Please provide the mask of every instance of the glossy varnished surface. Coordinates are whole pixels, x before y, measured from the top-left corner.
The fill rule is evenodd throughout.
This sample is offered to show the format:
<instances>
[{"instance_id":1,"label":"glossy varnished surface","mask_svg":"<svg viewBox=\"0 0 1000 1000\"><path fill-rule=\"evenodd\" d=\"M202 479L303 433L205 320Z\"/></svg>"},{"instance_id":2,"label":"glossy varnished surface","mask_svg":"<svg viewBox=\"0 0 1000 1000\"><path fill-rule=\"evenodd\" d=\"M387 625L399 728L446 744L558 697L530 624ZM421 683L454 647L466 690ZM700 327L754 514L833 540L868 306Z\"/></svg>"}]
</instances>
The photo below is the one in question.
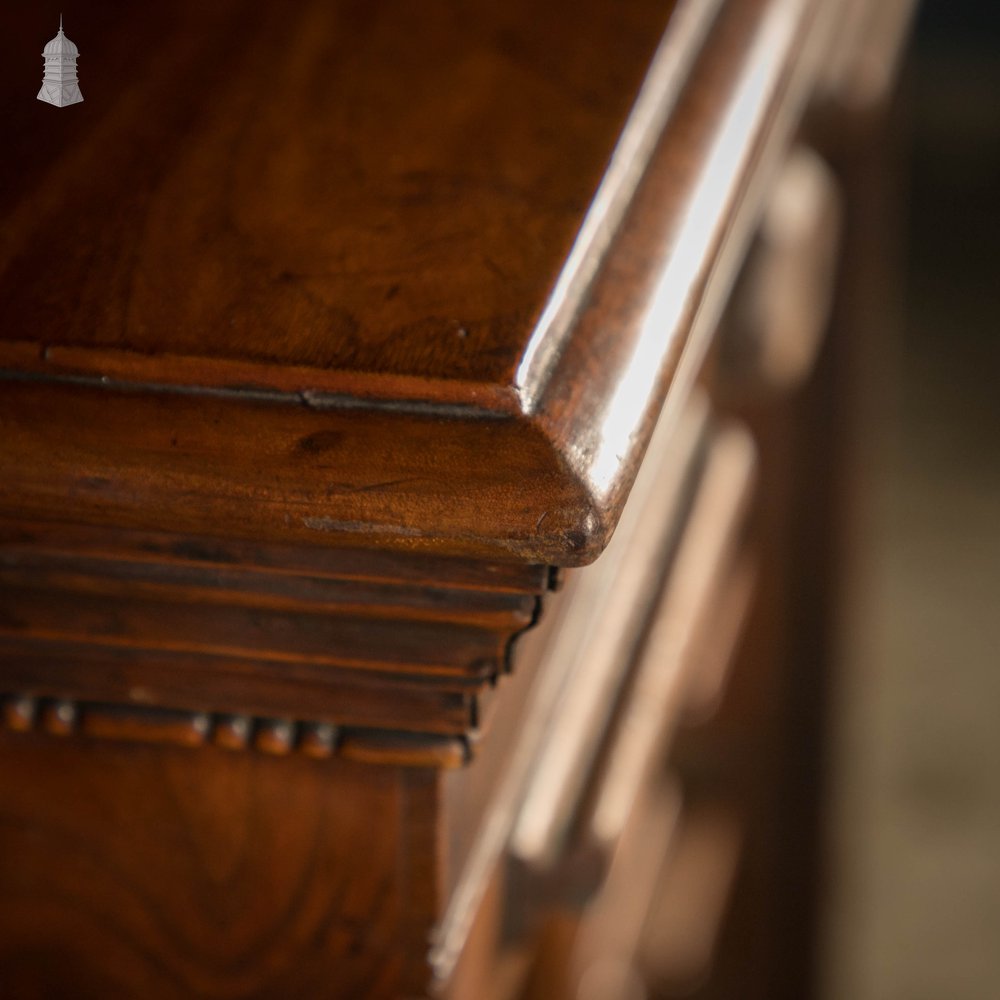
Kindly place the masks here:
<instances>
[{"instance_id":1,"label":"glossy varnished surface","mask_svg":"<svg viewBox=\"0 0 1000 1000\"><path fill-rule=\"evenodd\" d=\"M592 197L670 14L670 0L604 2L388 2L197 3L175 0L153 6L105 0L68 19L67 31L79 46L84 105L61 115L22 94L38 71L37 51L55 29L38 9L26 8L4 19L19 52L2 67L7 153L0 171L0 212L7 218L0 257L1 338L44 346L57 364L63 347L115 348L141 355L178 355L507 385ZM240 378L219 367L208 378L237 383Z\"/></svg>"},{"instance_id":2,"label":"glossy varnished surface","mask_svg":"<svg viewBox=\"0 0 1000 1000\"><path fill-rule=\"evenodd\" d=\"M7 107L11 145L0 174L8 222L0 242L0 413L4 442L0 512L49 520L75 519L91 524L332 545L348 542L572 565L593 559L611 536L668 387L684 398L771 169L761 151L779 149L814 79L826 37L819 0L707 0L687 3L448 5L214 5L210 11L178 0L159 12L106 2L78 32L85 103L61 112L30 100ZM25 12L15 17L14 35L48 31ZM30 76L28 57L17 57L0 72Z\"/></svg>"},{"instance_id":3,"label":"glossy varnished surface","mask_svg":"<svg viewBox=\"0 0 1000 1000\"><path fill-rule=\"evenodd\" d=\"M0 992L20 997L424 997L432 971L457 1000L514 994L497 959L527 960L558 886L506 861L528 778L565 771L550 845L577 903L594 880L571 862L606 839L590 836L608 775L653 752L659 727L634 725L657 700L630 664L664 632L646 620L668 563L667 503L651 503L633 549L646 566L628 589L603 560L551 598L549 563L587 562L610 538L664 399L685 400L773 178L822 71L837 0L709 0L528 5L318 3L211 6L169 1L161 10L101 3L78 33L85 104L60 112L27 99L10 106L8 155L0 174L0 488ZM760 607L774 613L740 659L755 668L736 682L741 779L768 851L804 825L762 790L766 768L805 759L770 709L781 678L771 663L816 664L815 648L777 643L786 604L808 599L824 574L790 554L824 518L831 449L807 410L789 407L762 429L763 510L784 528L763 540L763 573L780 568ZM699 29L669 53L677 90L629 157L633 180L581 272L586 279L539 348L536 322L595 191L664 24L669 38L684 10ZM706 582L704 613L674 613L725 640L727 609ZM37 79L36 47L17 47L0 80ZM770 947L771 872L758 867L766 907L748 912ZM734 993L777 994L744 962ZM588 670L587 643L610 650L606 671ZM681 477L685 463L652 444L649 454ZM784 965L787 941L803 942L786 923L772 938ZM571 768L545 767L541 748L565 750ZM704 569L690 536L692 513L678 543ZM15 41L37 14L10 17ZM634 858L628 882L655 868ZM657 438L677 440L669 418Z\"/></svg>"}]
</instances>

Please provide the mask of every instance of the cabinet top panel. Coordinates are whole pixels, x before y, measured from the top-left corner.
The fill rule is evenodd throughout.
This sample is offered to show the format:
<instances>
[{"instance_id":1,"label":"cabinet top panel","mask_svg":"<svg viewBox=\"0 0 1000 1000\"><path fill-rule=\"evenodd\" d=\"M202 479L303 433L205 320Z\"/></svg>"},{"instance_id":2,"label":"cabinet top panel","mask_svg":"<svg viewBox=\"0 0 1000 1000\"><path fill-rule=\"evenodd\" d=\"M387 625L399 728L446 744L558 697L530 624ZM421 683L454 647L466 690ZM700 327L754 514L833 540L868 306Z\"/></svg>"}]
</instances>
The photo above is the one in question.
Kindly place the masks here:
<instances>
[{"instance_id":1,"label":"cabinet top panel","mask_svg":"<svg viewBox=\"0 0 1000 1000\"><path fill-rule=\"evenodd\" d=\"M98 0L64 23L77 48L81 101L61 108L37 99L43 46L58 28L32 6L8 12L0 71L0 214L0 413L10 474L0 494L0 515L333 545L364 543L562 564L591 560L611 537L664 400L682 400L692 383L773 174L829 59L839 5L831 0L378 0L293 0L262 3Z\"/></svg>"},{"instance_id":2,"label":"cabinet top panel","mask_svg":"<svg viewBox=\"0 0 1000 1000\"><path fill-rule=\"evenodd\" d=\"M413 394L414 388L392 376L510 387L587 211L673 9L665 0L504 0L217 2L178 0L146 5L103 0L68 16L65 33L78 45L82 104L59 109L33 99L43 71L39 52L56 29L30 4L8 14L2 78L5 155L0 163L0 210L7 221L0 256L0 338L43 345L56 365L66 347L116 351L148 358L213 359L196 367L198 382L245 385L249 369L224 362L260 364L259 380L307 390L317 384L316 370L373 376L368 390L378 395ZM183 363L143 368L142 380L185 378ZM274 367L299 369L282 378Z\"/></svg>"}]
</instances>

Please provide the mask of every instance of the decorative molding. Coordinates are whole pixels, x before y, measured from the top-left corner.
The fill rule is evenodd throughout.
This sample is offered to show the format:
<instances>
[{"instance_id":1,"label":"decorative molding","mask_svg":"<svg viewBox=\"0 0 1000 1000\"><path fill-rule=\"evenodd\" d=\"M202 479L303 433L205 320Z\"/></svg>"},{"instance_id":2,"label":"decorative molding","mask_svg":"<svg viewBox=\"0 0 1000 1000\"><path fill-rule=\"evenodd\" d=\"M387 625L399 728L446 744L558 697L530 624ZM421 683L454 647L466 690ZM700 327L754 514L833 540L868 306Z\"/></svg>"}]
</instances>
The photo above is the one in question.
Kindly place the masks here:
<instances>
[{"instance_id":1,"label":"decorative molding","mask_svg":"<svg viewBox=\"0 0 1000 1000\"><path fill-rule=\"evenodd\" d=\"M458 768L469 760L490 719L493 689L510 670L516 639L538 621L544 593L557 585L557 573L547 567L492 564L391 552L311 548L34 522L11 523L0 520L0 730L234 750L434 768Z\"/></svg>"},{"instance_id":2,"label":"decorative molding","mask_svg":"<svg viewBox=\"0 0 1000 1000\"><path fill-rule=\"evenodd\" d=\"M203 712L39 697L26 694L0 695L0 726L16 733L38 732L64 738L74 736L119 741L164 744L194 748L212 746L232 751L252 750L275 756L297 754L316 759L340 758L366 763L442 768L461 767L470 758L470 741L465 737L351 727L338 727L326 722L260 717L239 714Z\"/></svg>"}]
</instances>

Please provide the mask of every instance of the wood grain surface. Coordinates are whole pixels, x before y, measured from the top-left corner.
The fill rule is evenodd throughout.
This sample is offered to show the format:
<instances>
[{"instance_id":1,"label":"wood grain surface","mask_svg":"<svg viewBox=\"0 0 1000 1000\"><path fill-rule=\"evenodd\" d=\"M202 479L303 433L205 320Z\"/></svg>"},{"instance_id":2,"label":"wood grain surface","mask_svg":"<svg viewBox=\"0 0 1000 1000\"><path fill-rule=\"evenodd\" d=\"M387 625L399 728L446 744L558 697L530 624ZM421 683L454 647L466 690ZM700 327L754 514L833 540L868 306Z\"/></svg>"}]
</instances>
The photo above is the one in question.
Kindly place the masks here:
<instances>
[{"instance_id":1,"label":"wood grain surface","mask_svg":"<svg viewBox=\"0 0 1000 1000\"><path fill-rule=\"evenodd\" d=\"M11 12L4 30L20 51L3 68L7 153L0 171L0 212L7 219L0 258L1 338L37 343L57 357L62 347L116 348L139 355L176 355L498 384L510 384L527 336L545 301L600 179L674 4L663 0L511 2L385 2L200 3L178 0L152 5L103 0L67 17L66 31L82 50L79 66L85 102L70 116L17 97L41 71L37 54L58 25L38 7Z\"/></svg>"},{"instance_id":2,"label":"wood grain surface","mask_svg":"<svg viewBox=\"0 0 1000 1000\"><path fill-rule=\"evenodd\" d=\"M831 7L816 0L630 0L626 3L385 3L196 4L178 0L153 8L103 0L66 26L79 48L83 104L60 110L18 97L17 81L33 79L32 52L50 33L44 10L22 8L9 18L10 57L0 69L4 161L0 168L0 360L3 481L0 512L43 520L332 546L355 543L566 565L591 561L609 540L669 387L682 399L752 225L772 164L764 152L781 148L818 73Z\"/></svg>"},{"instance_id":3,"label":"wood grain surface","mask_svg":"<svg viewBox=\"0 0 1000 1000\"><path fill-rule=\"evenodd\" d=\"M478 998L476 983L513 996L517 970L541 941L518 911L528 897L502 867L523 786L578 677L574 638L617 597L627 606L615 677L625 677L666 559L645 524L633 541L649 568L635 585L576 589L586 569L550 602L556 567L593 561L614 532L657 421L666 441L696 379L778 167L828 68L836 0L509 0L384 0L130 4L101 0L67 16L66 33L79 45L82 104L58 110L35 100L42 44L54 33L59 11L47 3L5 12L0 47L0 778L0 995L21 998L416 998L457 969L455 1000ZM803 401L749 417L763 444L763 588L715 742L737 753L729 775L754 822L746 856L762 889L733 925L749 944L732 989L768 994L771 959L794 971L807 951L801 908L778 913L792 874L812 872L790 841L815 824L810 795L786 803L793 786L815 789L815 694L795 664L823 662L817 641L833 553L831 467L835 380L821 376ZM598 772L611 743L592 723L565 745ZM520 636L540 619L543 601L574 613L548 619L521 648L520 674L506 681ZM697 780L698 737L676 759L690 782ZM585 720L620 705L613 692ZM577 799L593 800L589 769Z\"/></svg>"},{"instance_id":4,"label":"wood grain surface","mask_svg":"<svg viewBox=\"0 0 1000 1000\"><path fill-rule=\"evenodd\" d=\"M427 774L338 762L120 744L83 740L70 743L18 734L0 736L4 765L0 772L0 988L6 997L40 997L273 998L392 998L418 994L426 977L422 948L437 906L433 812L436 784Z\"/></svg>"}]
</instances>

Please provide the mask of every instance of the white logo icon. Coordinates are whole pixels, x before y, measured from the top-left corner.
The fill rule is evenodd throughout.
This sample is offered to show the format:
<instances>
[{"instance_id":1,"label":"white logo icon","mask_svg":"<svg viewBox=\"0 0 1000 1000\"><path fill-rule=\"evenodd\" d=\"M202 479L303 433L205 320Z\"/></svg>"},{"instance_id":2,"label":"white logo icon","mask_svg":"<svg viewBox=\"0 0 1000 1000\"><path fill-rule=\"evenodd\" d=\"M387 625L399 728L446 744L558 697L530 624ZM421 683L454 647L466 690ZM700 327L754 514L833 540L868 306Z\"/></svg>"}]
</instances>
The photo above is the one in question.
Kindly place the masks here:
<instances>
[{"instance_id":1,"label":"white logo icon","mask_svg":"<svg viewBox=\"0 0 1000 1000\"><path fill-rule=\"evenodd\" d=\"M46 102L58 107L62 107L82 102L83 98L78 85L76 64L79 53L77 46L64 35L61 15L58 35L46 44L42 53L44 60L44 74L42 86L37 96L38 100Z\"/></svg>"}]
</instances>

